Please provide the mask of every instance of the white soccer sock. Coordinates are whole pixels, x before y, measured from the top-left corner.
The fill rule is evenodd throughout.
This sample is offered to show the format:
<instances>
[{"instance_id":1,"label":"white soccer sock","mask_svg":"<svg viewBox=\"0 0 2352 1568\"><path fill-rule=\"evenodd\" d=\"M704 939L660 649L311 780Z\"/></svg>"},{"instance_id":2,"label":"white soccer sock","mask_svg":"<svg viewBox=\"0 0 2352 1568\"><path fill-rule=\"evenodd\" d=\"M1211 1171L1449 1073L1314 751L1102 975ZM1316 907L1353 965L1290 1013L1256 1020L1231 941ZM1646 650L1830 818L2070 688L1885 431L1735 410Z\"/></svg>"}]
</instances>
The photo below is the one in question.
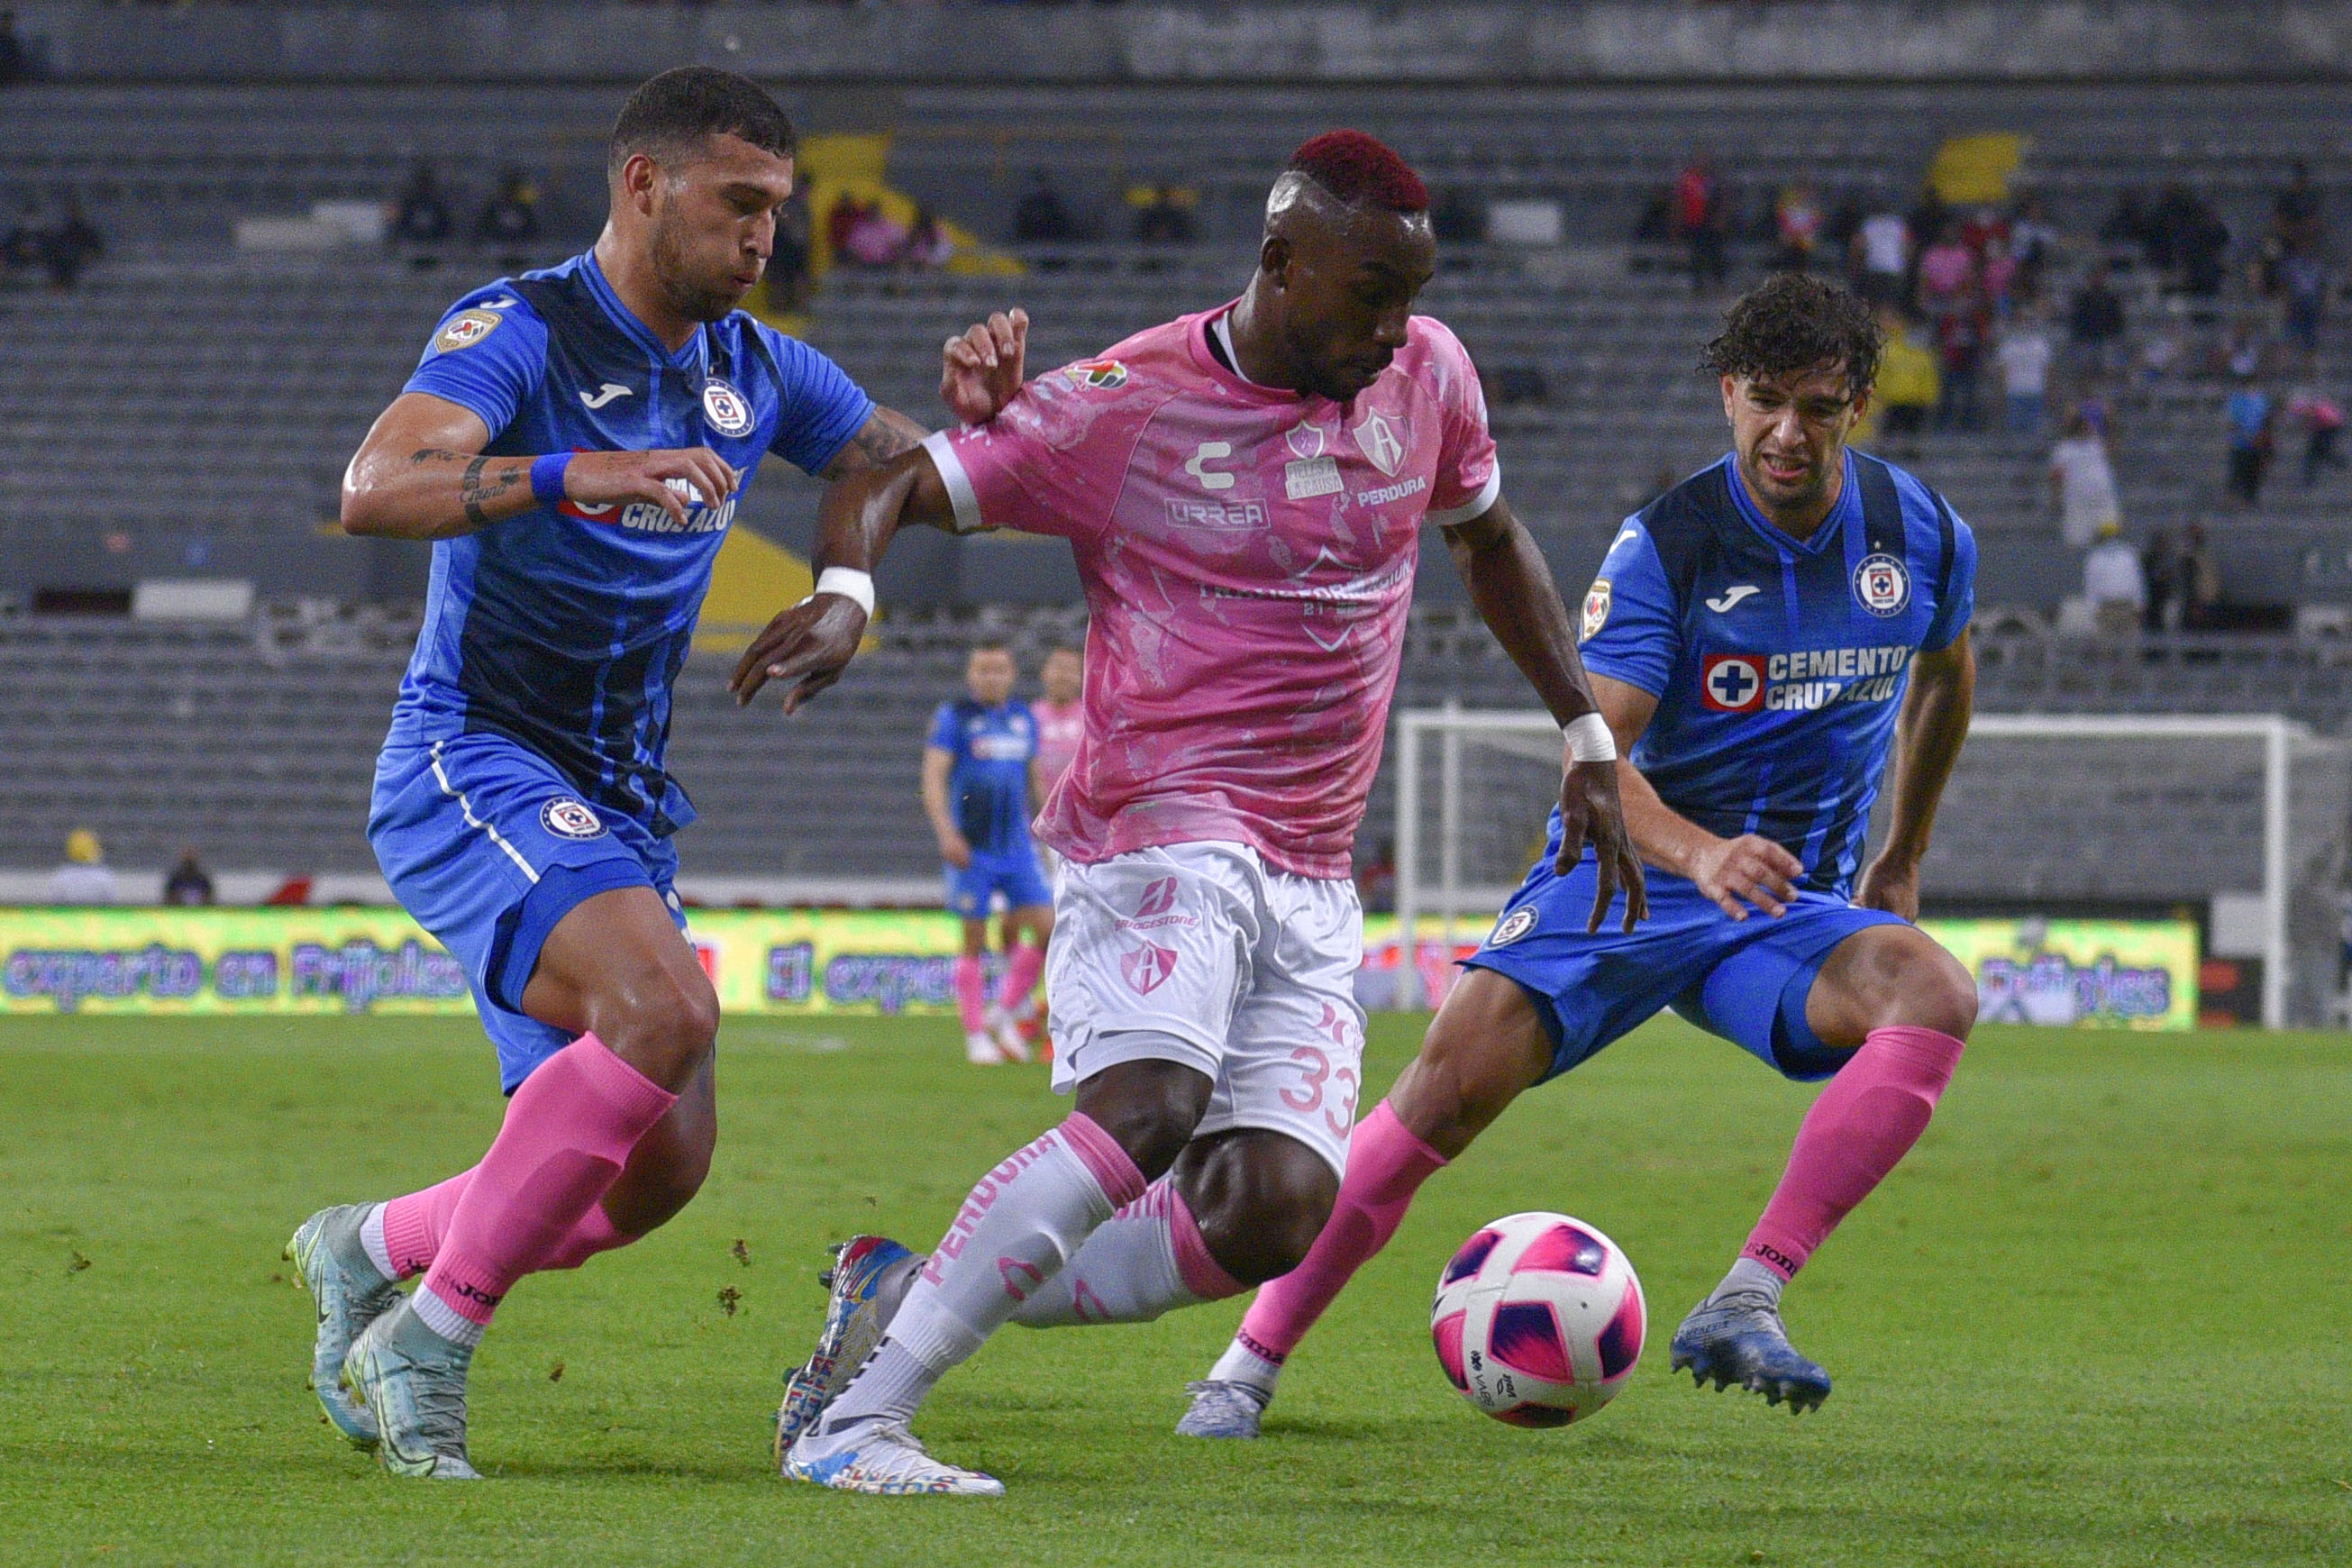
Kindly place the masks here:
<instances>
[{"instance_id":1,"label":"white soccer sock","mask_svg":"<svg viewBox=\"0 0 2352 1568\"><path fill-rule=\"evenodd\" d=\"M1212 1368L1208 1377L1210 1381L1244 1384L1272 1395L1282 1370L1282 1364L1268 1360L1253 1351L1238 1335Z\"/></svg>"},{"instance_id":2,"label":"white soccer sock","mask_svg":"<svg viewBox=\"0 0 2352 1568\"><path fill-rule=\"evenodd\" d=\"M1124 1150L1085 1113L1076 1113L986 1174L968 1196L947 1234L924 1264L876 1355L835 1400L824 1426L826 1436L869 1418L908 1420L937 1377L967 1358L1038 1289L1055 1277L1097 1227L1143 1192L1144 1179ZM899 1359L884 1355L894 1347L926 1369L928 1379L908 1375Z\"/></svg>"},{"instance_id":3,"label":"white soccer sock","mask_svg":"<svg viewBox=\"0 0 2352 1568\"><path fill-rule=\"evenodd\" d=\"M385 1280L397 1280L400 1277L397 1267L391 1257L384 1228L385 1203L375 1203L371 1205L360 1226L360 1237L364 1250L372 1264Z\"/></svg>"},{"instance_id":4,"label":"white soccer sock","mask_svg":"<svg viewBox=\"0 0 2352 1568\"><path fill-rule=\"evenodd\" d=\"M1090 1234L1079 1250L1057 1274L1034 1289L1013 1314L1013 1321L1027 1328L1153 1321L1171 1310L1229 1297L1245 1289L1209 1255L1186 1202L1169 1177L1163 1177Z\"/></svg>"},{"instance_id":5,"label":"white soccer sock","mask_svg":"<svg viewBox=\"0 0 2352 1568\"><path fill-rule=\"evenodd\" d=\"M1757 1259L1744 1256L1738 1259L1707 1300L1712 1301L1728 1293L1737 1292L1765 1295L1776 1309L1779 1305L1786 1280L1780 1273Z\"/></svg>"}]
</instances>

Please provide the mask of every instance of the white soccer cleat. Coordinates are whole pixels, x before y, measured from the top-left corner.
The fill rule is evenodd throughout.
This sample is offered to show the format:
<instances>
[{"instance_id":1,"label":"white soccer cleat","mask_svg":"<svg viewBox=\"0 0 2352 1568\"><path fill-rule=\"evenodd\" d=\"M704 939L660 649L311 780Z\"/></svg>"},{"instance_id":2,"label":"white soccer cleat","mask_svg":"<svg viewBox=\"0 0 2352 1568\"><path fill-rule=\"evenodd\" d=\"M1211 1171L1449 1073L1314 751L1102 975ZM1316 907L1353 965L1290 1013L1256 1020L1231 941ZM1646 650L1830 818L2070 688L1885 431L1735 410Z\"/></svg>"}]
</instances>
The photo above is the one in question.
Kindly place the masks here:
<instances>
[{"instance_id":1,"label":"white soccer cleat","mask_svg":"<svg viewBox=\"0 0 2352 1568\"><path fill-rule=\"evenodd\" d=\"M1013 1014L998 1005L992 1005L986 1014L987 1031L995 1042L1002 1061L1025 1064L1032 1060L1031 1049Z\"/></svg>"},{"instance_id":2,"label":"white soccer cleat","mask_svg":"<svg viewBox=\"0 0 2352 1568\"><path fill-rule=\"evenodd\" d=\"M1001 1497L1006 1489L995 1478L934 1460L902 1423L873 1421L845 1433L824 1437L810 1433L795 1442L786 1455L782 1473L788 1478L835 1489L875 1495L932 1495Z\"/></svg>"},{"instance_id":3,"label":"white soccer cleat","mask_svg":"<svg viewBox=\"0 0 2352 1568\"><path fill-rule=\"evenodd\" d=\"M968 1031L966 1037L966 1059L971 1065L984 1066L1003 1065L1007 1059L995 1036L987 1029Z\"/></svg>"}]
</instances>

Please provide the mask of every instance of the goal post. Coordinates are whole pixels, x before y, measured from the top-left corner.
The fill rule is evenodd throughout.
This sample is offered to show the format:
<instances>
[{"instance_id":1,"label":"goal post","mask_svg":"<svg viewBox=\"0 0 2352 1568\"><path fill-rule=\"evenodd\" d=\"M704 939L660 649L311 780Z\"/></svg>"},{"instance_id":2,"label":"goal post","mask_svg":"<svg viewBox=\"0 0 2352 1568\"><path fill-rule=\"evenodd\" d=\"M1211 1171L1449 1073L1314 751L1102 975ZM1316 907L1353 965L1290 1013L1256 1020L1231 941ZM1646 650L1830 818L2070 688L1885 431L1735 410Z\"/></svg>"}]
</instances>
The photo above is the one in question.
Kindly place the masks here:
<instances>
[{"instance_id":1,"label":"goal post","mask_svg":"<svg viewBox=\"0 0 2352 1568\"><path fill-rule=\"evenodd\" d=\"M1924 880L1931 897L2030 906L2038 899L2072 907L2177 903L2259 911L2258 930L2238 932L2243 956L2261 958L2261 1020L2274 1028L2298 1017L2319 1023L2337 1000L2336 931L2347 879L2347 826L2352 826L2352 743L2313 737L2306 726L2277 715L1979 714L1942 805ZM1400 932L1422 932L1433 916L1448 946L1478 937L1540 850L1544 825L1557 798L1561 744L1556 722L1541 710L1478 710L1449 706L1400 711L1395 728L1396 900ZM1423 1001L1419 964L1400 964L1401 1005ZM1873 840L1883 831L1887 795L1882 791Z\"/></svg>"}]
</instances>

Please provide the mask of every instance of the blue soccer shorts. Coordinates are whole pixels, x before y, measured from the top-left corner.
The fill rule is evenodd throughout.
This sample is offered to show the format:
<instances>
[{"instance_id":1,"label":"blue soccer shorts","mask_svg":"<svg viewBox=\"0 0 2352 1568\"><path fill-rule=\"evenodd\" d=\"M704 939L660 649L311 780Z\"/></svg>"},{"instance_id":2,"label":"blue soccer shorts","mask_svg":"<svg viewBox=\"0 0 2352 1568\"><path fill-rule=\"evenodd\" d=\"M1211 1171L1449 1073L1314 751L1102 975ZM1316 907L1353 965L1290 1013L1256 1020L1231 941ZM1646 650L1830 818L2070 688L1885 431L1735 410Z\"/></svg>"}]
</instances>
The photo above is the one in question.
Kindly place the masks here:
<instances>
[{"instance_id":1,"label":"blue soccer shorts","mask_svg":"<svg viewBox=\"0 0 2352 1568\"><path fill-rule=\"evenodd\" d=\"M1043 874L1035 848L1025 842L1014 850L1003 852L973 852L970 867L960 869L950 865L945 868L947 908L967 920L984 920L991 911L992 895L1003 890L1008 909L1054 905L1053 890Z\"/></svg>"},{"instance_id":2,"label":"blue soccer shorts","mask_svg":"<svg viewBox=\"0 0 2352 1568\"><path fill-rule=\"evenodd\" d=\"M1853 1052L1823 1042L1806 1023L1806 1000L1822 964L1843 940L1873 926L1905 923L1895 915L1857 907L1833 893L1803 890L1780 919L1757 911L1736 922L1688 879L1653 869L1648 872L1649 916L1631 935L1621 931L1622 896L1595 934L1586 931L1596 889L1596 863L1590 851L1567 877L1556 876L1548 858L1532 869L1483 945L1465 963L1505 974L1530 994L1556 1047L1547 1080L1572 1068L1665 1008L1748 1051L1792 1079L1811 1080L1831 1077Z\"/></svg>"},{"instance_id":3,"label":"blue soccer shorts","mask_svg":"<svg viewBox=\"0 0 2352 1568\"><path fill-rule=\"evenodd\" d=\"M369 821L369 838L396 899L466 969L484 1026L497 1048L503 1089L510 1095L539 1064L572 1042L572 1035L521 1013L520 1002L548 935L567 912L592 896L623 887L649 887L662 897L682 932L687 922L672 885L677 861L674 847L632 819L587 806L575 785L535 752L504 736L478 732L415 746L388 747L379 758Z\"/></svg>"}]
</instances>

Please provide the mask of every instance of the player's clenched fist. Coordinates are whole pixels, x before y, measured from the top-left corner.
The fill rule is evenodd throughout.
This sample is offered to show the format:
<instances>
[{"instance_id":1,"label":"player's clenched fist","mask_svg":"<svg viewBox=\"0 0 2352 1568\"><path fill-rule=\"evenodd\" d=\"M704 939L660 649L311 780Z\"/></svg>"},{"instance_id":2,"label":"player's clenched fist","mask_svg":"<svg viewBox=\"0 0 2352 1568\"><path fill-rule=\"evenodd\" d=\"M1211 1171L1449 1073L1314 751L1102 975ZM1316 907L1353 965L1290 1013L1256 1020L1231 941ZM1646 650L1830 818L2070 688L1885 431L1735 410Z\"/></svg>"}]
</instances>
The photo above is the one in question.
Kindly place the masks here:
<instances>
[{"instance_id":1,"label":"player's clenched fist","mask_svg":"<svg viewBox=\"0 0 2352 1568\"><path fill-rule=\"evenodd\" d=\"M1748 904L1778 919L1798 897L1794 880L1804 872L1799 858L1779 844L1753 834L1732 839L1714 839L1691 857L1689 879L1736 921L1748 918Z\"/></svg>"},{"instance_id":2,"label":"player's clenched fist","mask_svg":"<svg viewBox=\"0 0 2352 1568\"><path fill-rule=\"evenodd\" d=\"M646 451L585 451L573 454L563 469L564 498L583 506L642 501L661 506L682 530L687 524L689 505L718 506L734 493L741 479L739 473L709 447Z\"/></svg>"}]
</instances>

